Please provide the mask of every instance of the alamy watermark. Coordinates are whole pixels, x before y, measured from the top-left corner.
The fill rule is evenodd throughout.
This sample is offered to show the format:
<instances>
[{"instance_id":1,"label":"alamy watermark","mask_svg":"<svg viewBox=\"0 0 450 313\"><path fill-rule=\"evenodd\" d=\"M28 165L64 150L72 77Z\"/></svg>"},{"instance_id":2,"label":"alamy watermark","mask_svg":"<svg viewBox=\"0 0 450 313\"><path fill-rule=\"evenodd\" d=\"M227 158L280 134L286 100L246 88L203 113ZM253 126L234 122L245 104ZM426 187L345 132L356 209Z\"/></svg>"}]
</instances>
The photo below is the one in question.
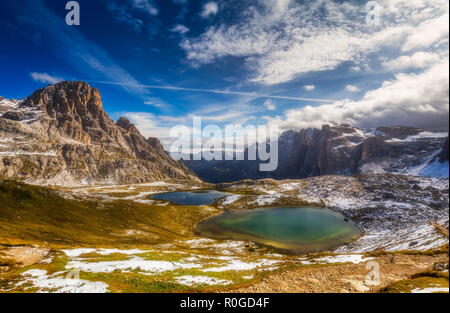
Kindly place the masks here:
<instances>
[{"instance_id":1,"label":"alamy watermark","mask_svg":"<svg viewBox=\"0 0 450 313\"><path fill-rule=\"evenodd\" d=\"M244 126L240 125L226 125L223 129L219 126L210 124L203 127L201 117L193 117L193 123L192 128L184 125L178 125L171 128L170 137L177 138L172 144L170 150L171 157L177 160L195 160L220 161L224 160L229 161L235 160L240 161L259 161L259 170L263 172L268 172L275 171L278 167L278 146L279 128L275 125L248 125Z\"/></svg>"},{"instance_id":2,"label":"alamy watermark","mask_svg":"<svg viewBox=\"0 0 450 313\"><path fill-rule=\"evenodd\" d=\"M368 270L369 271L365 278L365 284L368 286L380 286L380 266L378 262L372 261L370 261L366 263L366 270Z\"/></svg>"},{"instance_id":3,"label":"alamy watermark","mask_svg":"<svg viewBox=\"0 0 450 313\"><path fill-rule=\"evenodd\" d=\"M65 20L67 25L70 26L79 26L80 24L80 6L78 2L76 1L70 1L66 3L66 10L70 10L69 11L66 15L66 19Z\"/></svg>"},{"instance_id":4,"label":"alamy watermark","mask_svg":"<svg viewBox=\"0 0 450 313\"><path fill-rule=\"evenodd\" d=\"M366 5L366 11L368 12L366 16L366 24L372 26L376 26L380 25L381 15L381 7L379 3L375 1L369 1Z\"/></svg>"}]
</instances>

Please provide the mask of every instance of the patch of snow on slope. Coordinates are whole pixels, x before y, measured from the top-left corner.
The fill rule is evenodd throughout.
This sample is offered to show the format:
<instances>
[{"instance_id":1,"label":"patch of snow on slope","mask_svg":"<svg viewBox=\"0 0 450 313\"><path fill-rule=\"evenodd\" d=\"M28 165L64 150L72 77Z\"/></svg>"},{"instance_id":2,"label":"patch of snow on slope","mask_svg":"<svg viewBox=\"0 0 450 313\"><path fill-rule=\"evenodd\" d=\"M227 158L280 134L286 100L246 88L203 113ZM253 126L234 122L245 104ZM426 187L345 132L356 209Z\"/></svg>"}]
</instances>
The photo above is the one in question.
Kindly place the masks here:
<instances>
[{"instance_id":1,"label":"patch of snow on slope","mask_svg":"<svg viewBox=\"0 0 450 313\"><path fill-rule=\"evenodd\" d=\"M230 262L224 266L202 269L203 272L213 272L236 271L241 271L252 270L256 268L261 268L274 265L278 263L279 263L279 261L273 260L263 259L258 262L246 262L238 259L230 258Z\"/></svg>"},{"instance_id":2,"label":"patch of snow on slope","mask_svg":"<svg viewBox=\"0 0 450 313\"><path fill-rule=\"evenodd\" d=\"M430 163L420 171L419 175L422 176L429 177L448 178L449 176L449 161L446 161L442 163L437 159L434 162Z\"/></svg>"},{"instance_id":3,"label":"patch of snow on slope","mask_svg":"<svg viewBox=\"0 0 450 313\"><path fill-rule=\"evenodd\" d=\"M261 206L264 205L269 205L276 201L277 200L282 196L280 195L271 195L267 196L265 195L261 195L260 197L259 195L255 201L256 204Z\"/></svg>"},{"instance_id":4,"label":"patch of snow on slope","mask_svg":"<svg viewBox=\"0 0 450 313\"><path fill-rule=\"evenodd\" d=\"M358 264L366 262L375 259L370 257L366 258L362 255L358 254L354 254L352 255L344 255L328 256L311 260L307 261L302 261L300 262L306 265L307 265L319 263L349 263Z\"/></svg>"},{"instance_id":5,"label":"patch of snow on slope","mask_svg":"<svg viewBox=\"0 0 450 313\"><path fill-rule=\"evenodd\" d=\"M370 174L368 173L377 174L382 174L386 172L383 167L382 164L380 164L372 162L373 163L367 163L363 165L360 169L361 173L364 174Z\"/></svg>"},{"instance_id":6,"label":"patch of snow on slope","mask_svg":"<svg viewBox=\"0 0 450 313\"><path fill-rule=\"evenodd\" d=\"M0 155L11 156L33 155L54 156L58 156L57 151L51 150L52 151L42 152L34 152L16 151L2 151L1 150Z\"/></svg>"},{"instance_id":7,"label":"patch of snow on slope","mask_svg":"<svg viewBox=\"0 0 450 313\"><path fill-rule=\"evenodd\" d=\"M79 248L77 249L65 250L61 250L70 258L75 258L79 257L84 254L97 253L105 256L113 254L121 254L128 255L141 254L146 252L148 252L143 250L137 249L126 250L114 249L105 249L83 248Z\"/></svg>"},{"instance_id":8,"label":"patch of snow on slope","mask_svg":"<svg viewBox=\"0 0 450 313\"><path fill-rule=\"evenodd\" d=\"M108 284L101 282L91 282L86 280L65 278L63 277L57 277L58 273L51 275L47 275L47 271L44 270L32 269L21 274L27 279L20 283L21 284L31 283L35 287L40 288L39 292L44 292L67 293L106 293L108 290Z\"/></svg>"},{"instance_id":9,"label":"patch of snow on slope","mask_svg":"<svg viewBox=\"0 0 450 313\"><path fill-rule=\"evenodd\" d=\"M160 261L148 260L138 257L132 257L131 259L123 261L88 262L78 261L72 261L68 263L67 267L71 269L75 269L87 272L100 273L110 273L119 270L123 272L131 272L137 270L143 273L159 273L167 271L173 271L179 269L184 269L201 268L201 265L178 262Z\"/></svg>"},{"instance_id":10,"label":"patch of snow on slope","mask_svg":"<svg viewBox=\"0 0 450 313\"><path fill-rule=\"evenodd\" d=\"M176 277L176 281L180 284L189 286L204 285L227 285L232 283L231 281L205 276L199 276L183 275L185 276Z\"/></svg>"},{"instance_id":11,"label":"patch of snow on slope","mask_svg":"<svg viewBox=\"0 0 450 313\"><path fill-rule=\"evenodd\" d=\"M241 198L243 196L239 195L234 195L230 196L227 196L221 204L225 206L228 205L229 205L235 202Z\"/></svg>"},{"instance_id":12,"label":"patch of snow on slope","mask_svg":"<svg viewBox=\"0 0 450 313\"><path fill-rule=\"evenodd\" d=\"M18 107L21 102L20 100L8 99L4 99L0 101L0 106L2 106L14 109L18 108Z\"/></svg>"},{"instance_id":13,"label":"patch of snow on slope","mask_svg":"<svg viewBox=\"0 0 450 313\"><path fill-rule=\"evenodd\" d=\"M387 140L387 142L411 142L423 139L436 138L444 138L448 137L448 133L446 132L433 132L425 131L416 135L410 136L404 139L400 139L394 138L390 140Z\"/></svg>"},{"instance_id":14,"label":"patch of snow on slope","mask_svg":"<svg viewBox=\"0 0 450 313\"><path fill-rule=\"evenodd\" d=\"M425 168L430 165L430 164L437 156L441 151L441 150L434 152L433 154L423 160L422 164L407 169L402 173L404 174L416 176L424 176L420 174Z\"/></svg>"},{"instance_id":15,"label":"patch of snow on slope","mask_svg":"<svg viewBox=\"0 0 450 313\"><path fill-rule=\"evenodd\" d=\"M449 180L445 180L437 178L422 178L421 182L418 184L421 188L425 189L428 187L432 187L434 188L442 191L450 189L449 188Z\"/></svg>"},{"instance_id":16,"label":"patch of snow on slope","mask_svg":"<svg viewBox=\"0 0 450 313\"><path fill-rule=\"evenodd\" d=\"M443 245L448 243L448 239L439 234L436 230L435 227L427 223L425 224L416 224L406 228L393 232L389 230L370 231L356 241L346 246L343 246L333 251L336 253L344 253L353 252L364 253L380 249L388 251L400 251L405 250L424 251L441 247Z\"/></svg>"},{"instance_id":17,"label":"patch of snow on slope","mask_svg":"<svg viewBox=\"0 0 450 313\"><path fill-rule=\"evenodd\" d=\"M417 288L413 290L411 290L411 293L449 293L449 288L447 287L439 288L441 287L432 287L428 288L424 288L424 289Z\"/></svg>"}]
</instances>

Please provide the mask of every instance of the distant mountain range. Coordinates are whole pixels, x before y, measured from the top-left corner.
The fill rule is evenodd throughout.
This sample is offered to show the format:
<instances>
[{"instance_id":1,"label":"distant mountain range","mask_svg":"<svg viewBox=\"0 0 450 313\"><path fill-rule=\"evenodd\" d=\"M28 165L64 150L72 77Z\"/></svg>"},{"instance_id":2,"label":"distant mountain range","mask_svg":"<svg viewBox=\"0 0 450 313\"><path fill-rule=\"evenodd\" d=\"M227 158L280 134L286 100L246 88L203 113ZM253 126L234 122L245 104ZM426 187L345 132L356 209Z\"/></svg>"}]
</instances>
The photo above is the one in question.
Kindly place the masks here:
<instances>
[{"instance_id":1,"label":"distant mountain range","mask_svg":"<svg viewBox=\"0 0 450 313\"><path fill-rule=\"evenodd\" d=\"M38 90L22 101L0 99L0 179L14 179L32 183L59 185L141 183L162 179L198 179L183 163L173 160L163 148L157 138L144 138L133 124L125 118L120 118L116 123L110 119L103 109L99 91L83 82L62 82Z\"/></svg>"},{"instance_id":2,"label":"distant mountain range","mask_svg":"<svg viewBox=\"0 0 450 313\"><path fill-rule=\"evenodd\" d=\"M273 172L259 172L258 167L259 162L250 161L186 161L185 164L198 174L200 178L210 182L231 182L246 179L260 179L264 178L285 179L292 179L328 175L350 175L372 173L397 173L401 174L444 177L449 177L448 157L448 132L431 132L415 128L398 126L394 127L381 127L374 129L362 129L346 125L333 124L335 125L325 125L320 129L307 129L286 131L279 138L279 165L277 170Z\"/></svg>"},{"instance_id":3,"label":"distant mountain range","mask_svg":"<svg viewBox=\"0 0 450 313\"><path fill-rule=\"evenodd\" d=\"M0 179L11 179L40 184L62 185L143 183L161 179L201 179L214 183L263 178L289 179L328 175L348 175L387 172L414 175L449 177L448 132L432 132L410 127L380 127L376 129L363 129L340 124L325 125L320 129L288 130L279 137L279 166L274 172L259 172L259 161L189 161L181 162L173 160L156 138L144 138L130 121L122 117L116 122L110 119L103 109L99 91L83 82L61 82L38 90L22 101L0 98Z\"/></svg>"}]
</instances>

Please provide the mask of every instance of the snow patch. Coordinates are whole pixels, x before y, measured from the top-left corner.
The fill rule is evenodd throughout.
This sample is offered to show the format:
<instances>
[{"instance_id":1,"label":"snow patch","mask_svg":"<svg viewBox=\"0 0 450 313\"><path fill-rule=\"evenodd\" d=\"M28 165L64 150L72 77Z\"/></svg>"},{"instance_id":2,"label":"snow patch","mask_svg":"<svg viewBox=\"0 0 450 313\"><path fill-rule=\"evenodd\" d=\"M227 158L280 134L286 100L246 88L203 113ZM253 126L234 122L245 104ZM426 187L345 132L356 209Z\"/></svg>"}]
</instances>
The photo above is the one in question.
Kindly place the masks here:
<instances>
[{"instance_id":1,"label":"snow patch","mask_svg":"<svg viewBox=\"0 0 450 313\"><path fill-rule=\"evenodd\" d=\"M111 273L118 270L124 272L128 272L139 271L145 274L150 273L161 273L167 271L173 271L179 269L186 269L199 268L202 266L198 264L192 264L180 262L158 261L152 260L148 260L135 256L128 260L122 261L89 262L77 261L72 261L68 263L67 267L71 269L75 269L87 272L100 273Z\"/></svg>"},{"instance_id":2,"label":"snow patch","mask_svg":"<svg viewBox=\"0 0 450 313\"><path fill-rule=\"evenodd\" d=\"M449 161L446 161L442 163L437 159L434 162L430 163L420 171L419 175L421 176L430 177L445 178L449 178Z\"/></svg>"},{"instance_id":3,"label":"snow patch","mask_svg":"<svg viewBox=\"0 0 450 313\"><path fill-rule=\"evenodd\" d=\"M307 260L302 260L301 263L307 265L309 265L319 263L349 263L358 264L366 262L375 259L371 257L366 258L362 255L358 254L354 254L352 255L344 255L328 256L315 259L306 261Z\"/></svg>"},{"instance_id":4,"label":"snow patch","mask_svg":"<svg viewBox=\"0 0 450 313\"><path fill-rule=\"evenodd\" d=\"M258 262L247 262L237 259L231 258L230 262L226 265L224 266L202 269L203 272L213 272L236 271L245 271L274 265L278 263L279 263L279 261L273 260L263 259Z\"/></svg>"},{"instance_id":5,"label":"snow patch","mask_svg":"<svg viewBox=\"0 0 450 313\"><path fill-rule=\"evenodd\" d=\"M449 293L449 288L447 287L439 288L441 287L432 287L428 288L424 288L424 289L417 288L413 290L411 290L411 293Z\"/></svg>"},{"instance_id":6,"label":"snow patch","mask_svg":"<svg viewBox=\"0 0 450 313\"><path fill-rule=\"evenodd\" d=\"M198 276L184 275L186 276L177 277L176 280L179 284L190 286L203 285L228 285L232 283L232 281L215 278L210 277L206 276Z\"/></svg>"},{"instance_id":7,"label":"snow patch","mask_svg":"<svg viewBox=\"0 0 450 313\"><path fill-rule=\"evenodd\" d=\"M63 277L57 277L58 273L51 275L47 275L47 271L43 270L33 269L22 273L22 276L27 278L19 284L22 285L27 283L31 283L35 287L40 288L39 293L49 292L62 293L104 293L108 292L108 284L101 282L91 282L86 280L65 278Z\"/></svg>"},{"instance_id":8,"label":"snow patch","mask_svg":"<svg viewBox=\"0 0 450 313\"><path fill-rule=\"evenodd\" d=\"M223 200L221 204L225 206L228 205L229 205L235 202L241 198L243 196L239 195L231 195L233 196L228 196Z\"/></svg>"}]
</instances>

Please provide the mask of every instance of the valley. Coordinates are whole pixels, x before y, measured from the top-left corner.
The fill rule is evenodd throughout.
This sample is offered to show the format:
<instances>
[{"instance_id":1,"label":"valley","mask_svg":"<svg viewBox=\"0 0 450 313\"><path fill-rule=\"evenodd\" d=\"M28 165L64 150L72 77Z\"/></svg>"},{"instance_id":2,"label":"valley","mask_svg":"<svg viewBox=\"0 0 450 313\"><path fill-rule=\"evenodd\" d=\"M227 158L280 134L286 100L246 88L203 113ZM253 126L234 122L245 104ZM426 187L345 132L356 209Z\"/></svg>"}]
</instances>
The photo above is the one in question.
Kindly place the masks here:
<instances>
[{"instance_id":1,"label":"valley","mask_svg":"<svg viewBox=\"0 0 450 313\"><path fill-rule=\"evenodd\" d=\"M218 291L261 292L358 292L379 291L403 280L414 280L401 288L420 291L425 288L448 288L448 235L440 231L448 228L448 209L437 207L448 205L448 180L417 178L393 175L357 177L328 176L301 180L275 181L271 180L249 181L218 185L180 181L161 181L144 184L113 186L86 186L58 188L46 188L8 181L0 183L0 254L1 265L0 286L2 292L210 292ZM343 246L326 252L291 254L249 241L219 240L197 236L195 229L197 224L224 211L268 207L277 205L326 206L352 219L363 231L362 236ZM153 199L152 195L183 191L201 192L213 188L229 194L210 205L196 206L177 205L164 200ZM367 262L379 262L381 281L379 285L374 286L367 282ZM383 184L390 184L391 197L384 199ZM418 282L414 275L422 275Z\"/></svg>"},{"instance_id":2,"label":"valley","mask_svg":"<svg viewBox=\"0 0 450 313\"><path fill-rule=\"evenodd\" d=\"M448 133L401 127L385 127L374 130L364 130L346 125L324 126L322 130L287 131L280 138L280 169L265 177L249 162L220 164L216 162L192 164L173 160L157 138L145 138L127 118L120 118L115 122L104 112L99 91L83 82L61 82L38 90L22 101L0 99L0 292L61 292L65 293L86 292L363 292L448 292L448 234L449 220ZM327 226L314 236L325 238L325 246L289 249L270 238L275 235L282 242L292 241L292 231L304 227L311 242L314 225ZM216 226L212 229L216 234L199 232L199 225L232 215L242 217L233 232L224 231L218 236ZM258 223L244 219L263 211ZM301 224L303 217L319 214L316 220ZM371 265L379 269L374 284ZM298 215L292 216L285 208L296 208ZM267 229L262 228L266 220L275 223ZM331 223L322 225L321 221L332 217ZM347 233L351 224L359 231ZM281 210L282 218L274 216L276 209ZM340 238L336 244L328 245L336 236ZM297 245L303 237L294 240Z\"/></svg>"}]
</instances>

